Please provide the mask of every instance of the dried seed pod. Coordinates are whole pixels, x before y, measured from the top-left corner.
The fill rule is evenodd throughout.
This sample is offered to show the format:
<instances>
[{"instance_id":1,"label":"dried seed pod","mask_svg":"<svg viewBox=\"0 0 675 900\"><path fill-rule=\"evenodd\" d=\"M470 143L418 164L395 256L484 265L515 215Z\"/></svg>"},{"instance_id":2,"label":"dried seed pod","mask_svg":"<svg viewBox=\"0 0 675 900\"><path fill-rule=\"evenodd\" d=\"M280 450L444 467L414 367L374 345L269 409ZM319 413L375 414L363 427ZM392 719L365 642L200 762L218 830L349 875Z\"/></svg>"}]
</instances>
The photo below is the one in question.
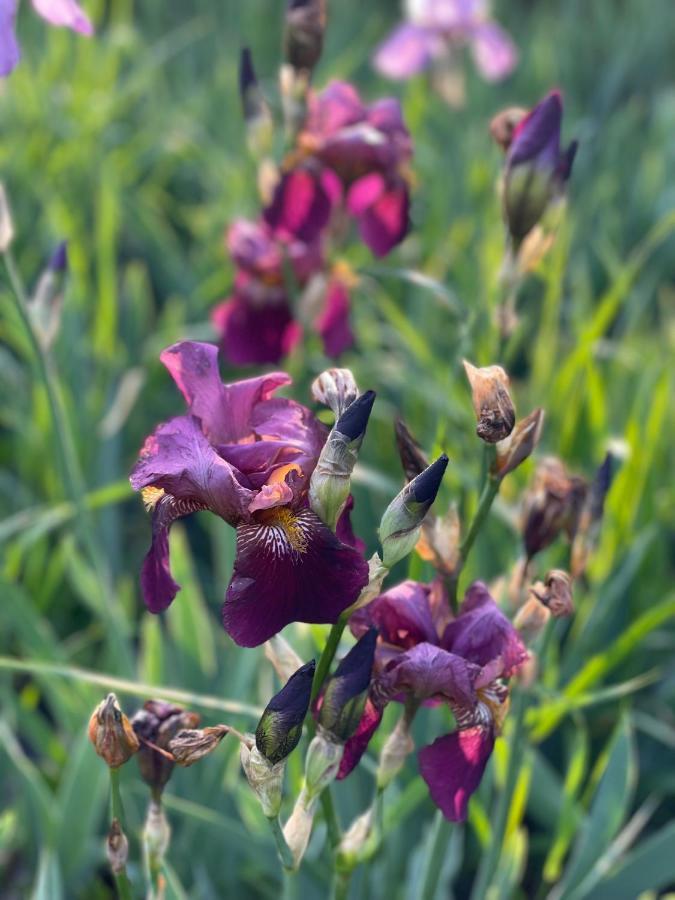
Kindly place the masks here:
<instances>
[{"instance_id":1,"label":"dried seed pod","mask_svg":"<svg viewBox=\"0 0 675 900\"><path fill-rule=\"evenodd\" d=\"M464 359L463 365L471 387L473 407L477 418L476 434L485 442L493 444L505 439L511 434L515 424L515 409L509 393L509 377L502 367L495 365L479 369Z\"/></svg>"},{"instance_id":2,"label":"dried seed pod","mask_svg":"<svg viewBox=\"0 0 675 900\"><path fill-rule=\"evenodd\" d=\"M229 731L228 725L217 725L200 729L189 729L180 731L168 742L168 748L177 763L182 766L188 767L216 749Z\"/></svg>"},{"instance_id":3,"label":"dried seed pod","mask_svg":"<svg viewBox=\"0 0 675 900\"><path fill-rule=\"evenodd\" d=\"M106 763L111 768L117 768L128 761L139 749L139 742L129 720L122 711L114 693L110 693L107 697L95 710L91 717L88 730L89 738L97 753Z\"/></svg>"}]
</instances>

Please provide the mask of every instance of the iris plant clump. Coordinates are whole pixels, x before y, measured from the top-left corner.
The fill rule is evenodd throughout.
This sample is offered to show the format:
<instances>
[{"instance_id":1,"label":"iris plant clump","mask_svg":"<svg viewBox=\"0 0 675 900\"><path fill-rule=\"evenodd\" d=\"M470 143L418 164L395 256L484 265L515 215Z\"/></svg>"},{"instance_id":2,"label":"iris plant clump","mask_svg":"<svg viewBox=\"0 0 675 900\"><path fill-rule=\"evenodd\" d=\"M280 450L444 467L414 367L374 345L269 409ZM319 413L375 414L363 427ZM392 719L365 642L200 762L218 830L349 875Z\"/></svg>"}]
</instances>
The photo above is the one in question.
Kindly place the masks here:
<instances>
[{"instance_id":1,"label":"iris plant clump","mask_svg":"<svg viewBox=\"0 0 675 900\"><path fill-rule=\"evenodd\" d=\"M380 513L379 550L366 559L364 541L351 530L352 479L376 400L375 390L361 391L350 369L328 368L312 384L313 409L286 395L292 378L281 370L223 383L219 368L220 351L232 365L276 363L301 342L308 326L321 336L327 356L337 356L355 342L348 310L357 275L334 254L351 229L377 258L388 255L408 234L413 143L397 99L366 101L344 80L314 87L328 17L324 0L289 0L280 81L284 133L275 148L275 123L247 50L242 53L239 84L250 149L257 160L260 213L255 221L234 220L227 233L227 247L236 269L232 295L212 313L220 344L183 340L165 349L160 357L187 407L155 427L141 448L130 478L149 512L150 545L139 573L143 601L153 615L166 611L180 590L170 568L170 526L180 518L205 511L224 520L236 532L236 552L222 607L222 626L238 647L264 646L283 684L269 700L252 735L220 723L200 728L200 715L161 699L149 699L129 720L112 693L96 708L88 736L111 772L112 808L107 854L121 897L131 897L126 829L120 797L119 769L135 756L150 794L143 840L151 897L161 897L170 833L162 796L176 766L191 766L217 750L227 735L239 741L242 770L271 828L282 865L290 871L301 865L319 810L326 821L339 883L386 838L379 813L382 794L417 750L417 767L434 804L448 821L463 822L494 750L509 721L511 699L533 674L552 619L573 615L573 582L583 576L597 539L613 466L609 455L591 481L570 473L561 459L540 458L521 506L522 555L501 579L464 581L465 568L504 481L537 450L545 415L539 407L518 419L508 374L495 360L483 367L464 361L476 423L474 440L483 453L481 492L472 517L434 506L451 459L443 451L432 461L401 419L393 426L402 466L402 489ZM524 273L555 235L547 217L563 205L577 143L561 148L562 96L556 89L531 109L511 108L495 117L490 130L505 154L500 188L505 226L504 312L514 314L515 295ZM515 66L516 50L482 2L428 1L408 4L408 20L375 52L376 67L393 78L407 77L468 45L484 77L498 81ZM68 265L64 246L49 263L34 298L20 309L39 355L50 350L57 288ZM330 793L378 743L374 799L342 836ZM317 660L304 661L279 633L294 622L331 626ZM92 27L74 0L32 0L36 11L50 22L88 34ZM13 30L15 3L0 1L2 73L10 71L19 57ZM543 571L539 554L562 537L570 543L569 567ZM305 752L304 779L294 798L284 794L287 757ZM401 579L400 565L414 552L425 563L424 576ZM421 740L416 719L422 709L436 723L438 738ZM14 234L3 193L1 232L6 246ZM516 737L523 720L521 703L514 726Z\"/></svg>"}]
</instances>

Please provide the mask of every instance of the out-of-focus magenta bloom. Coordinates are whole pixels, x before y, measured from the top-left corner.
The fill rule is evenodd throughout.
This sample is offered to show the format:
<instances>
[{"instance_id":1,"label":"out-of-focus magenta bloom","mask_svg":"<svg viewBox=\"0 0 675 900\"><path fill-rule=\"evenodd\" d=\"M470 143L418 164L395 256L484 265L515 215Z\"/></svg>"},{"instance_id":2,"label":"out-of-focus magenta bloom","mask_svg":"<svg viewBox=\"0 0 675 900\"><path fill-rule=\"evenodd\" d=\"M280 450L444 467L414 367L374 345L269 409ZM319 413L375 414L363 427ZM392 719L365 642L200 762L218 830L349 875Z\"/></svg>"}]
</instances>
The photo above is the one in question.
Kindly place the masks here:
<instances>
[{"instance_id":1,"label":"out-of-focus magenta bloom","mask_svg":"<svg viewBox=\"0 0 675 900\"><path fill-rule=\"evenodd\" d=\"M479 784L506 711L507 688L504 680L513 675L527 658L527 652L515 628L502 612L481 582L474 582L467 591L458 616L452 617L443 589L436 583L428 585L406 580L351 616L350 626L356 636L374 625L378 630L379 636L371 694L372 706L353 739L346 746L340 777L345 777L357 763L379 723L384 705L392 700L434 705L443 702L451 706L458 729L419 751L420 769L433 799L447 818L456 821L465 819L468 799Z\"/></svg>"},{"instance_id":2,"label":"out-of-focus magenta bloom","mask_svg":"<svg viewBox=\"0 0 675 900\"><path fill-rule=\"evenodd\" d=\"M298 150L293 155L264 214L265 220L276 233L291 234L305 240L314 240L329 224L335 207L342 207L357 220L362 239L376 256L384 256L403 240L409 228L409 193L406 170L412 156L412 141L403 120L399 102L394 99L385 99L365 106L354 86L336 80L320 93L310 95L306 124L298 139Z\"/></svg>"},{"instance_id":3,"label":"out-of-focus magenta bloom","mask_svg":"<svg viewBox=\"0 0 675 900\"><path fill-rule=\"evenodd\" d=\"M234 365L277 363L293 349L302 336L302 327L295 317L290 303L287 282L289 278L299 290L305 288L313 277L324 272L325 264L319 237L308 243L284 229L274 233L266 223L238 220L230 228L227 238L227 247L237 270L232 295L213 309L212 321L219 334L224 355ZM348 288L344 280L332 276L325 287L323 303L313 324L314 330L322 337L326 354L336 358L354 342L349 322L350 304Z\"/></svg>"},{"instance_id":4,"label":"out-of-focus magenta bloom","mask_svg":"<svg viewBox=\"0 0 675 900\"><path fill-rule=\"evenodd\" d=\"M578 144L574 140L565 150L561 150L561 133L563 110L561 91L553 90L525 116L515 127L505 162L503 199L506 219L510 232L516 241L521 241L540 219L548 206L555 198L563 195L566 183L570 176Z\"/></svg>"},{"instance_id":5,"label":"out-of-focus magenta bloom","mask_svg":"<svg viewBox=\"0 0 675 900\"><path fill-rule=\"evenodd\" d=\"M240 646L257 646L293 621L332 623L353 602L368 579L368 565L358 551L342 543L307 506L309 480L326 437L326 429L309 410L294 401L273 396L277 389L290 383L289 375L279 372L226 385L220 380L216 345L184 341L166 349L160 356L187 402L189 412L161 424L145 442L131 476L132 488L143 491L145 502L152 511L152 544L142 567L141 582L144 601L152 613L167 609L179 589L169 568L169 527L178 517L206 508L237 528L237 547L234 568L222 611L223 626Z\"/></svg>"},{"instance_id":6,"label":"out-of-focus magenta bloom","mask_svg":"<svg viewBox=\"0 0 675 900\"><path fill-rule=\"evenodd\" d=\"M81 34L88 36L93 35L93 27L89 19L76 0L31 0L35 12L52 25L67 27ZM0 0L0 77L8 76L20 61L20 51L15 31L15 23L18 0Z\"/></svg>"},{"instance_id":7,"label":"out-of-focus magenta bloom","mask_svg":"<svg viewBox=\"0 0 675 900\"><path fill-rule=\"evenodd\" d=\"M485 0L408 0L405 4L406 18L376 50L373 61L376 69L391 79L407 79L429 67L434 61L451 55L464 45L469 47L479 72L487 81L496 82L508 76L517 64L518 54L515 46L509 35L488 15L488 6Z\"/></svg>"}]
</instances>

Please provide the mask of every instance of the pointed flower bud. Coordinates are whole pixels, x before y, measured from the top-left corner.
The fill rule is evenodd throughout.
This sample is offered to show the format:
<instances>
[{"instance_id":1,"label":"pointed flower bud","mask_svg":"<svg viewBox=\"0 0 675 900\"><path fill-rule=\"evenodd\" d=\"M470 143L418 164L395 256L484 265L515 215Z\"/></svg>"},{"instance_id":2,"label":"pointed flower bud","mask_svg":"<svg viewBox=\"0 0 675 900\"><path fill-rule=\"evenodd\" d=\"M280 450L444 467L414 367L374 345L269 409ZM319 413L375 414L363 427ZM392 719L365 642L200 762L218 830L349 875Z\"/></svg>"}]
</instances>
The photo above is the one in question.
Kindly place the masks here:
<instances>
[{"instance_id":1,"label":"pointed flower bud","mask_svg":"<svg viewBox=\"0 0 675 900\"><path fill-rule=\"evenodd\" d=\"M175 764L169 752L169 743L180 731L197 728L201 717L197 713L189 712L178 706L159 700L149 700L134 716L131 723L140 743L138 760L141 777L152 790L155 797L159 797L164 787L171 776Z\"/></svg>"},{"instance_id":2,"label":"pointed flower bud","mask_svg":"<svg viewBox=\"0 0 675 900\"><path fill-rule=\"evenodd\" d=\"M550 612L555 618L568 617L574 613L574 607L572 593L572 580L569 574L563 570L554 569L548 572L544 582L538 582L529 590Z\"/></svg>"},{"instance_id":3,"label":"pointed flower bud","mask_svg":"<svg viewBox=\"0 0 675 900\"><path fill-rule=\"evenodd\" d=\"M295 869L297 869L306 851L311 835L317 803L316 796L310 796L304 787L296 802L291 815L285 825L283 830L284 838L292 854Z\"/></svg>"},{"instance_id":4,"label":"pointed flower bud","mask_svg":"<svg viewBox=\"0 0 675 900\"><path fill-rule=\"evenodd\" d=\"M224 725L218 725L201 729L189 729L180 731L168 742L168 748L177 763L184 767L190 766L217 748L230 729Z\"/></svg>"},{"instance_id":5,"label":"pointed flower bud","mask_svg":"<svg viewBox=\"0 0 675 900\"><path fill-rule=\"evenodd\" d=\"M409 483L390 504L383 516L380 524L379 533L383 551L382 560L385 566L389 568L402 559L413 549L419 538L423 520L435 498L448 463L448 457L443 453L437 460Z\"/></svg>"},{"instance_id":6,"label":"pointed flower bud","mask_svg":"<svg viewBox=\"0 0 675 900\"><path fill-rule=\"evenodd\" d=\"M48 268L53 272L60 273L66 272L68 268L68 258L67 241L62 241L57 246L53 252L48 264Z\"/></svg>"},{"instance_id":7,"label":"pointed flower bud","mask_svg":"<svg viewBox=\"0 0 675 900\"><path fill-rule=\"evenodd\" d=\"M350 738L357 728L364 710L370 683L378 632L371 627L340 662L335 672L328 681L324 691L318 718L320 727L338 742L344 742Z\"/></svg>"},{"instance_id":8,"label":"pointed flower bud","mask_svg":"<svg viewBox=\"0 0 675 900\"><path fill-rule=\"evenodd\" d=\"M515 409L509 393L509 379L504 369L496 365L478 368L464 359L463 364L472 392L472 401L477 420L476 434L487 443L493 444L506 438L512 432L515 422Z\"/></svg>"},{"instance_id":9,"label":"pointed flower bud","mask_svg":"<svg viewBox=\"0 0 675 900\"><path fill-rule=\"evenodd\" d=\"M501 481L505 476L514 470L529 457L539 442L544 419L544 409L538 408L517 423L508 438L496 444L496 456L494 476Z\"/></svg>"},{"instance_id":10,"label":"pointed flower bud","mask_svg":"<svg viewBox=\"0 0 675 900\"><path fill-rule=\"evenodd\" d=\"M161 803L151 799L149 804L143 831L143 840L145 852L148 859L152 859L159 863L163 860L170 842L171 832L170 826L166 817Z\"/></svg>"},{"instance_id":11,"label":"pointed flower bud","mask_svg":"<svg viewBox=\"0 0 675 900\"><path fill-rule=\"evenodd\" d=\"M506 159L503 198L505 220L516 249L525 237L543 216L550 203L563 195L565 184L570 175L577 145L573 143L565 151L561 151L560 141L563 107L560 91L553 91L515 126Z\"/></svg>"},{"instance_id":12,"label":"pointed flower bud","mask_svg":"<svg viewBox=\"0 0 675 900\"><path fill-rule=\"evenodd\" d=\"M258 82L253 64L252 56L248 47L241 50L239 73L239 85L243 116L246 126L248 146L254 157L261 159L271 153L274 128L272 116L266 100Z\"/></svg>"},{"instance_id":13,"label":"pointed flower bud","mask_svg":"<svg viewBox=\"0 0 675 900\"><path fill-rule=\"evenodd\" d=\"M250 786L258 798L264 815L268 818L276 818L281 808L283 780L285 765L285 760L275 764L269 763L251 739L250 743L242 742L240 748L240 759L242 767Z\"/></svg>"},{"instance_id":14,"label":"pointed flower bud","mask_svg":"<svg viewBox=\"0 0 675 900\"><path fill-rule=\"evenodd\" d=\"M255 740L258 751L273 765L282 761L295 749L301 737L303 724L309 705L316 661L312 660L300 668L293 674L285 685L269 702L259 722L256 732Z\"/></svg>"},{"instance_id":15,"label":"pointed flower bud","mask_svg":"<svg viewBox=\"0 0 675 900\"><path fill-rule=\"evenodd\" d=\"M412 480L423 472L429 465L428 459L422 450L420 446L404 422L401 418L397 418L395 425L395 433L397 446L400 458L405 475L408 481Z\"/></svg>"},{"instance_id":16,"label":"pointed flower bud","mask_svg":"<svg viewBox=\"0 0 675 900\"><path fill-rule=\"evenodd\" d=\"M128 841L117 818L113 818L107 838L106 843L106 854L111 870L114 875L119 875L125 870L128 858Z\"/></svg>"},{"instance_id":17,"label":"pointed flower bud","mask_svg":"<svg viewBox=\"0 0 675 900\"><path fill-rule=\"evenodd\" d=\"M371 858L379 845L380 837L376 813L376 807L373 803L367 811L355 819L345 833L337 850L336 863L338 870L350 872L359 864Z\"/></svg>"},{"instance_id":18,"label":"pointed flower bud","mask_svg":"<svg viewBox=\"0 0 675 900\"><path fill-rule=\"evenodd\" d=\"M114 693L110 693L104 701L96 708L89 722L89 738L98 754L110 768L117 768L128 761L130 757L139 750L139 742L129 720L122 711Z\"/></svg>"},{"instance_id":19,"label":"pointed flower bud","mask_svg":"<svg viewBox=\"0 0 675 900\"><path fill-rule=\"evenodd\" d=\"M47 349L52 345L59 332L62 308L64 277L67 270L68 263L66 242L62 242L56 248L49 259L39 279L32 297L29 302L29 307L31 319L42 346Z\"/></svg>"},{"instance_id":20,"label":"pointed flower bud","mask_svg":"<svg viewBox=\"0 0 675 900\"><path fill-rule=\"evenodd\" d=\"M323 49L323 41L326 24L326 0L288 0L286 11L284 41L284 56L286 61L293 69L306 71L311 73L319 60Z\"/></svg>"},{"instance_id":21,"label":"pointed flower bud","mask_svg":"<svg viewBox=\"0 0 675 900\"><path fill-rule=\"evenodd\" d=\"M305 763L305 791L309 799L315 799L337 777L344 752L344 742L320 728L308 747Z\"/></svg>"},{"instance_id":22,"label":"pointed flower bud","mask_svg":"<svg viewBox=\"0 0 675 900\"><path fill-rule=\"evenodd\" d=\"M590 556L598 542L601 524L604 512L605 499L612 483L615 458L611 453L607 453L592 482L583 508L580 515L578 527L574 536L571 558L571 570L573 575L577 577L584 572Z\"/></svg>"},{"instance_id":23,"label":"pointed flower bud","mask_svg":"<svg viewBox=\"0 0 675 900\"><path fill-rule=\"evenodd\" d=\"M414 742L410 732L410 720L404 713L400 718L384 744L380 756L377 774L377 782L378 788L383 789L396 777L402 768L408 755L414 750Z\"/></svg>"},{"instance_id":24,"label":"pointed flower bud","mask_svg":"<svg viewBox=\"0 0 675 900\"><path fill-rule=\"evenodd\" d=\"M314 400L330 408L333 412L337 420L357 398L359 394L357 385L351 370L344 368L331 368L321 373L313 382L311 388L311 393Z\"/></svg>"},{"instance_id":25,"label":"pointed flower bud","mask_svg":"<svg viewBox=\"0 0 675 900\"><path fill-rule=\"evenodd\" d=\"M323 447L310 481L309 498L311 509L334 531L338 518L350 493L351 477L366 430L368 421L376 395L374 391L367 391L352 403L340 416Z\"/></svg>"}]
</instances>

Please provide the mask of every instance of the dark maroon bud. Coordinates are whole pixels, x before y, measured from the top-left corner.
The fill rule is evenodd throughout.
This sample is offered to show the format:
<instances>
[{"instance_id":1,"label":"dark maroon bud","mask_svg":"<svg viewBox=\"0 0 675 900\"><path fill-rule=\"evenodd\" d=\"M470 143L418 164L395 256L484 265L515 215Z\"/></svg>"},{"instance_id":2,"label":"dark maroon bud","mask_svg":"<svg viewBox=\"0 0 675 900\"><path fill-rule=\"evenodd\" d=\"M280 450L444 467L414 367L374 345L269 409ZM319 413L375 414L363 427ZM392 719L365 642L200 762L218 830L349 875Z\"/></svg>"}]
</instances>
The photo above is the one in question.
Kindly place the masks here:
<instances>
[{"instance_id":1,"label":"dark maroon bud","mask_svg":"<svg viewBox=\"0 0 675 900\"><path fill-rule=\"evenodd\" d=\"M319 725L338 742L346 742L356 730L361 719L367 698L371 677L378 632L371 627L340 662L335 672L328 682L324 692L318 717Z\"/></svg>"},{"instance_id":2,"label":"dark maroon bud","mask_svg":"<svg viewBox=\"0 0 675 900\"><path fill-rule=\"evenodd\" d=\"M309 705L316 661L312 660L296 671L281 690L270 700L257 726L255 738L258 751L273 765L282 761L295 749L301 737L303 724Z\"/></svg>"},{"instance_id":3,"label":"dark maroon bud","mask_svg":"<svg viewBox=\"0 0 675 900\"><path fill-rule=\"evenodd\" d=\"M51 256L47 268L54 272L59 273L65 272L68 267L68 262L67 241L63 241L58 244Z\"/></svg>"},{"instance_id":4,"label":"dark maroon bud","mask_svg":"<svg viewBox=\"0 0 675 900\"><path fill-rule=\"evenodd\" d=\"M375 391L368 390L357 398L347 409L338 420L335 426L335 430L346 436L351 441L357 440L361 441L364 437L376 395Z\"/></svg>"},{"instance_id":5,"label":"dark maroon bud","mask_svg":"<svg viewBox=\"0 0 675 900\"><path fill-rule=\"evenodd\" d=\"M402 419L398 418L395 423L395 433L398 450L401 461L407 480L411 481L425 470L429 465L428 459Z\"/></svg>"},{"instance_id":6,"label":"dark maroon bud","mask_svg":"<svg viewBox=\"0 0 675 900\"><path fill-rule=\"evenodd\" d=\"M431 505L436 497L449 460L447 454L442 454L437 460L411 482L412 493L414 498L418 503Z\"/></svg>"}]
</instances>

